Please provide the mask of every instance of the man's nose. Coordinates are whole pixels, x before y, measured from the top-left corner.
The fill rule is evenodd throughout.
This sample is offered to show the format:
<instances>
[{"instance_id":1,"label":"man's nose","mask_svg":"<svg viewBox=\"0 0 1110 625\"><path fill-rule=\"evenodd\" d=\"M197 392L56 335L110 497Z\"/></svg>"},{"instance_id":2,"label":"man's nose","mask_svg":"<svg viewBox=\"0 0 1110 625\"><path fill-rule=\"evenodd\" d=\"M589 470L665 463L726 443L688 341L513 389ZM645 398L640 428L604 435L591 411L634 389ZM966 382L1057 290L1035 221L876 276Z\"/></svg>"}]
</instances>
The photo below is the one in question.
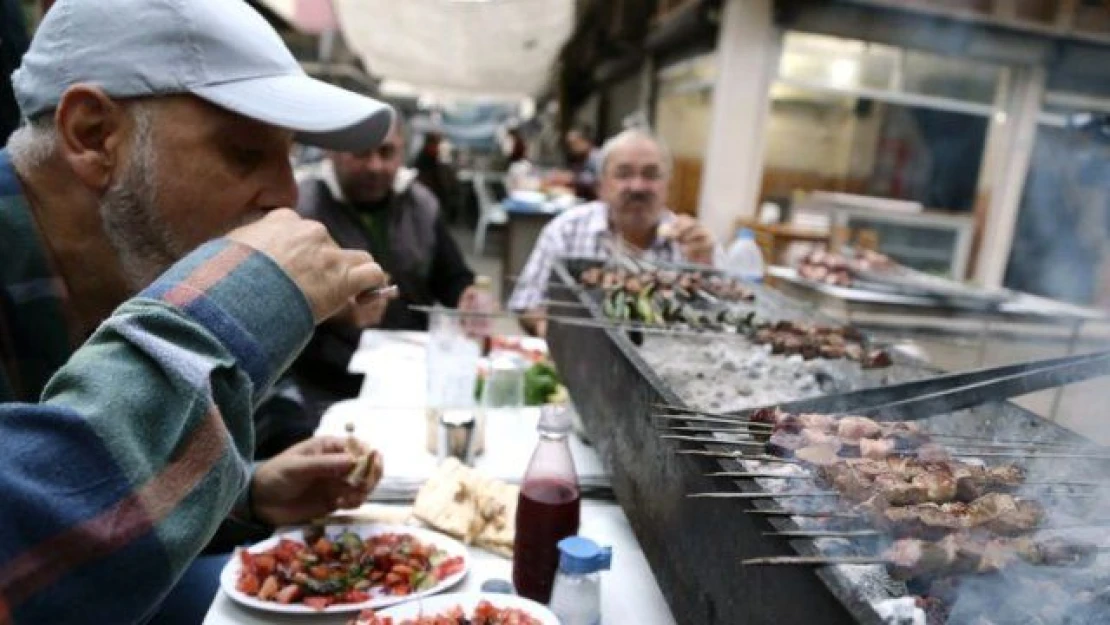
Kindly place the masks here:
<instances>
[{"instance_id":1,"label":"man's nose","mask_svg":"<svg viewBox=\"0 0 1110 625\"><path fill-rule=\"evenodd\" d=\"M642 192L650 189L651 183L645 176L637 174L632 177L628 182L628 189L633 192Z\"/></svg>"},{"instance_id":2,"label":"man's nose","mask_svg":"<svg viewBox=\"0 0 1110 625\"><path fill-rule=\"evenodd\" d=\"M384 164L383 160L378 155L374 154L367 158L364 163L364 168L369 171L375 172L379 171L383 168Z\"/></svg>"}]
</instances>

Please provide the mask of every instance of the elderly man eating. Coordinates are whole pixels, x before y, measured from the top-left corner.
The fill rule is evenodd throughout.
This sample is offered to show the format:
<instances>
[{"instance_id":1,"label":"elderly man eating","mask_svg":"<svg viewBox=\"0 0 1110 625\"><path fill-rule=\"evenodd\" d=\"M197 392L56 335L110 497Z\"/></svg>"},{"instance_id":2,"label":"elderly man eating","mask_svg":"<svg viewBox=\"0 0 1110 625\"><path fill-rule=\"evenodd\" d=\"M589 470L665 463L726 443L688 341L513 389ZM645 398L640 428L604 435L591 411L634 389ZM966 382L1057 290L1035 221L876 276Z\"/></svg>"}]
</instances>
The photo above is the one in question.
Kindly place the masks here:
<instances>
[{"instance_id":1,"label":"elderly man eating","mask_svg":"<svg viewBox=\"0 0 1110 625\"><path fill-rule=\"evenodd\" d=\"M335 150L367 150L382 140L394 117L388 106L308 78L265 20L241 0L59 0L44 19L12 83L25 122L0 155L0 401L0 557L0 623L124 623L145 622L226 516L274 525L300 522L362 502L380 474L380 463L365 481L351 485L345 479L357 460L341 439L309 440L251 470L254 433L250 416L310 337L314 325L349 305L364 306L385 277L369 253L340 249L320 225L295 215L296 190L288 156L293 139Z\"/></svg>"},{"instance_id":2,"label":"elderly man eating","mask_svg":"<svg viewBox=\"0 0 1110 625\"><path fill-rule=\"evenodd\" d=\"M567 211L549 223L542 232L509 302L509 308L523 313L522 322L526 330L541 336L546 335L546 323L543 305L554 262L560 257L607 258L616 250L653 261L713 264L722 252L707 229L689 216L672 214L664 205L671 166L670 156L663 142L645 131L633 129L624 131L607 141L601 150L599 200Z\"/></svg>"}]
</instances>

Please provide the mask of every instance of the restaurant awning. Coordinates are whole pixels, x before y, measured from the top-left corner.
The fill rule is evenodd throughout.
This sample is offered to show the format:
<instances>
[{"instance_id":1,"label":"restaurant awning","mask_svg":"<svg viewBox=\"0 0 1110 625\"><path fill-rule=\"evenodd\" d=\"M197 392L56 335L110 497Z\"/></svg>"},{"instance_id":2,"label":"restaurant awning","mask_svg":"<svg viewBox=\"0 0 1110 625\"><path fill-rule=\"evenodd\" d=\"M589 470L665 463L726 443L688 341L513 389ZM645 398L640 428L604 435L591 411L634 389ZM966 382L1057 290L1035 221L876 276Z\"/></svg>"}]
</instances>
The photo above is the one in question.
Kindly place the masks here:
<instances>
[{"instance_id":1,"label":"restaurant awning","mask_svg":"<svg viewBox=\"0 0 1110 625\"><path fill-rule=\"evenodd\" d=\"M349 47L360 56L371 75L408 85L418 92L433 95L508 98L534 95L545 87L558 52L573 28L575 5L573 0L262 0L265 5L303 32L319 32L335 19Z\"/></svg>"}]
</instances>

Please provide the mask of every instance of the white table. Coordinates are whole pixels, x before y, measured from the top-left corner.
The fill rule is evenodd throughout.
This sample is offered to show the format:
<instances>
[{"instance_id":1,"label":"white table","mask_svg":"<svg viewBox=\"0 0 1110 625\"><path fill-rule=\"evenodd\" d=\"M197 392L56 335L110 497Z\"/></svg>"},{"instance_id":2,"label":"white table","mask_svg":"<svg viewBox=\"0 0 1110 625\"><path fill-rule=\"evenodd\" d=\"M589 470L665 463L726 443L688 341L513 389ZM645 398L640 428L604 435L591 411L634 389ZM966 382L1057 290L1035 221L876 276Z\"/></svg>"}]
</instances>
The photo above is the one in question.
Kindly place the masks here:
<instances>
[{"instance_id":1,"label":"white table","mask_svg":"<svg viewBox=\"0 0 1110 625\"><path fill-rule=\"evenodd\" d=\"M423 402L424 368L423 351L426 335L415 333L372 333L364 337L363 348L352 361L351 370L370 372L359 399L338 404L323 417L317 434L343 435L346 422L356 423L356 435L382 450L387 481L402 482L426 479L436 467L436 459L425 450L425 424ZM612 570L604 575L602 585L603 622L614 624L671 625L675 623L621 507L609 502L583 501L580 533L613 548ZM539 410L533 409L514 414L491 414L486 439L487 452L476 461L476 467L488 475L505 479L520 479L536 439L535 426ZM255 611L238 605L220 591L208 613L204 625L255 625L278 624L338 625L346 622L345 616L283 616ZM511 561L484 550L471 548L471 572L455 590L475 591L488 579L511 580ZM580 477L586 483L604 471L596 452L572 437L571 448Z\"/></svg>"}]
</instances>

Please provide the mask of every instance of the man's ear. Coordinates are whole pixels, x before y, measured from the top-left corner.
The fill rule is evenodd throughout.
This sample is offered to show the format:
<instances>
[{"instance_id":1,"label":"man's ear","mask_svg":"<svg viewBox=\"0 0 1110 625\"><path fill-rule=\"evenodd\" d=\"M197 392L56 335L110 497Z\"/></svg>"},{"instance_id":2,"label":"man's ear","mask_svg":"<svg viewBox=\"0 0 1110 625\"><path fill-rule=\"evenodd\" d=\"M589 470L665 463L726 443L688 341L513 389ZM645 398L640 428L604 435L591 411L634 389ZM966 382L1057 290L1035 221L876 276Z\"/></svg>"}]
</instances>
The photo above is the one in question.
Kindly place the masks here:
<instances>
[{"instance_id":1,"label":"man's ear","mask_svg":"<svg viewBox=\"0 0 1110 625\"><path fill-rule=\"evenodd\" d=\"M75 84L64 93L55 112L55 123L59 138L59 153L79 179L87 186L96 190L104 190L111 184L113 173L124 157L123 150L130 123L124 107L110 98L97 86L86 84Z\"/></svg>"}]
</instances>

